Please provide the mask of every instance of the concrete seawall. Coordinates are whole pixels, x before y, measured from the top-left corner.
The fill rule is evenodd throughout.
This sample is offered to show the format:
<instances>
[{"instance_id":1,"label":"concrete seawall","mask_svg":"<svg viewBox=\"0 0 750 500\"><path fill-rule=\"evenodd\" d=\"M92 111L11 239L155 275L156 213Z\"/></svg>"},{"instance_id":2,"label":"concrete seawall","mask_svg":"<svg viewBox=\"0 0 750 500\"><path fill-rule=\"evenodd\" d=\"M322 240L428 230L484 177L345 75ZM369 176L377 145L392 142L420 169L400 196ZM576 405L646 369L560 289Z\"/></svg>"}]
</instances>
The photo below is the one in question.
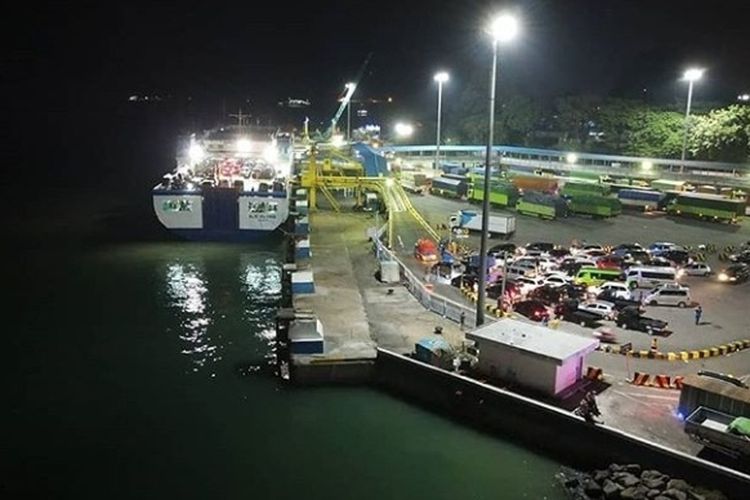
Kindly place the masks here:
<instances>
[{"instance_id":1,"label":"concrete seawall","mask_svg":"<svg viewBox=\"0 0 750 500\"><path fill-rule=\"evenodd\" d=\"M602 468L611 463L637 463L689 481L695 484L718 489L733 498L746 498L750 487L750 477L727 468L657 445L621 431L604 426L587 424L581 418L563 410L493 387L471 379L432 367L398 354L379 349L375 368L374 381L379 387L400 397L446 413L460 420L517 441L525 446L554 456L571 465L586 469Z\"/></svg>"}]
</instances>

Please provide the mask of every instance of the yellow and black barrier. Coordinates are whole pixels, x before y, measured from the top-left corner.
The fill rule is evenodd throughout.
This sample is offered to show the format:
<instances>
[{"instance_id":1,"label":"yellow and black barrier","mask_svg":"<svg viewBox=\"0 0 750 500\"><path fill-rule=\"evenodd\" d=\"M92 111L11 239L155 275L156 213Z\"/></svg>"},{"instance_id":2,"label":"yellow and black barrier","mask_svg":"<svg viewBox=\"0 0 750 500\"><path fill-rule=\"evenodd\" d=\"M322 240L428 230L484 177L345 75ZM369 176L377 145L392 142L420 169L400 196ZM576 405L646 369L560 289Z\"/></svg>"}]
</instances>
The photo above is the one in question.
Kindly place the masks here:
<instances>
[{"instance_id":1,"label":"yellow and black barrier","mask_svg":"<svg viewBox=\"0 0 750 500\"><path fill-rule=\"evenodd\" d=\"M696 350L672 352L662 352L651 350L623 350L621 345L599 345L598 350L602 352L625 355L634 358L654 359L672 361L687 361L721 356L746 349L750 348L750 339L744 339L731 342L717 346Z\"/></svg>"}]
</instances>

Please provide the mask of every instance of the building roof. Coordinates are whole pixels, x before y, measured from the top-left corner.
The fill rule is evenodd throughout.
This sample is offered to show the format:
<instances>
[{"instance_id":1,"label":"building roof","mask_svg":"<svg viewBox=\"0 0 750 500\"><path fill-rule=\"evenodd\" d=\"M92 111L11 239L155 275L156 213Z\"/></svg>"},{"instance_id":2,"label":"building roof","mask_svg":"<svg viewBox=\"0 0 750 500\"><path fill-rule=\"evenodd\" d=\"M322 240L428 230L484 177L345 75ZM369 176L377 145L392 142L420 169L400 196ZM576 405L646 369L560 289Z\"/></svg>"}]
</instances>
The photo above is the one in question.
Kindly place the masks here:
<instances>
[{"instance_id":1,"label":"building roof","mask_svg":"<svg viewBox=\"0 0 750 500\"><path fill-rule=\"evenodd\" d=\"M474 340L482 340L498 343L523 352L561 362L577 355L584 354L594 351L600 342L593 338L587 338L555 329L539 326L513 319L502 319L482 327L467 334L467 338Z\"/></svg>"}]
</instances>

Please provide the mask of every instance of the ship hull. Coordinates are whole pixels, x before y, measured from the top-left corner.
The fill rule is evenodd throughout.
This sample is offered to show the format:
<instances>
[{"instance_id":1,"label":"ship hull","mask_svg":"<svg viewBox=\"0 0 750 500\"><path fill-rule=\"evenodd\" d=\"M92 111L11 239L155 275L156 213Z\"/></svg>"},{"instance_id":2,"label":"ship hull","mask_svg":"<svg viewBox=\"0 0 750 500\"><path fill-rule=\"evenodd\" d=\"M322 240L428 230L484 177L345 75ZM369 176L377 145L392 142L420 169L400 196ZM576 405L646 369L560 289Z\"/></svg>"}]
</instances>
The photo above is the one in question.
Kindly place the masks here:
<instances>
[{"instance_id":1,"label":"ship hull","mask_svg":"<svg viewBox=\"0 0 750 500\"><path fill-rule=\"evenodd\" d=\"M260 230L217 230L195 229L169 229L170 233L174 234L177 238L188 241L207 242L249 243L262 242L270 241L281 236L282 232L280 228L274 231Z\"/></svg>"}]
</instances>

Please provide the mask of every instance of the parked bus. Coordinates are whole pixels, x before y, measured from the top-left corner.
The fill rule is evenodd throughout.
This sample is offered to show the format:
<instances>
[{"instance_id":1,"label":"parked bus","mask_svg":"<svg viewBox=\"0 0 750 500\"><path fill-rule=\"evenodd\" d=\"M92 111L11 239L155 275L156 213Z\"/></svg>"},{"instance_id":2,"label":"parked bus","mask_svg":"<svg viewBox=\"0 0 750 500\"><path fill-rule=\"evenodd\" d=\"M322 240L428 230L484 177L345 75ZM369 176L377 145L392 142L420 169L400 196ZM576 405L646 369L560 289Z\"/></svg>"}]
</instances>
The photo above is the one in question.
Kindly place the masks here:
<instances>
[{"instance_id":1,"label":"parked bus","mask_svg":"<svg viewBox=\"0 0 750 500\"><path fill-rule=\"evenodd\" d=\"M577 273L574 279L574 283L596 287L608 281L615 281L622 280L623 276L623 272L618 269L606 269L594 267L582 267Z\"/></svg>"}]
</instances>

